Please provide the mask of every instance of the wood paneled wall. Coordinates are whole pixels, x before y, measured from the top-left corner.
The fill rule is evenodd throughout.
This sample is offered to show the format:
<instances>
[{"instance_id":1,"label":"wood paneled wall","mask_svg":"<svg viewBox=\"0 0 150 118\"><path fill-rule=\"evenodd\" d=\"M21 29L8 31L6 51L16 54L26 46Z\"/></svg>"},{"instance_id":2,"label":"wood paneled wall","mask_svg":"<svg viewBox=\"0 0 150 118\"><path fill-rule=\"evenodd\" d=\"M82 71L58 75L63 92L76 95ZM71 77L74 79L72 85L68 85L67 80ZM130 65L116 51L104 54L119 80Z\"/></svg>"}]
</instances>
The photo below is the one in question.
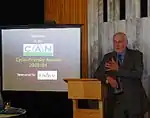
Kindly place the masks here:
<instances>
[{"instance_id":1,"label":"wood paneled wall","mask_svg":"<svg viewBox=\"0 0 150 118\"><path fill-rule=\"evenodd\" d=\"M88 75L88 43L87 34L88 36L87 29L87 0L45 0L44 6L45 14L45 20L46 22L50 20L56 20L56 23L59 24L83 24L82 31L82 73L83 77L87 77Z\"/></svg>"}]
</instances>

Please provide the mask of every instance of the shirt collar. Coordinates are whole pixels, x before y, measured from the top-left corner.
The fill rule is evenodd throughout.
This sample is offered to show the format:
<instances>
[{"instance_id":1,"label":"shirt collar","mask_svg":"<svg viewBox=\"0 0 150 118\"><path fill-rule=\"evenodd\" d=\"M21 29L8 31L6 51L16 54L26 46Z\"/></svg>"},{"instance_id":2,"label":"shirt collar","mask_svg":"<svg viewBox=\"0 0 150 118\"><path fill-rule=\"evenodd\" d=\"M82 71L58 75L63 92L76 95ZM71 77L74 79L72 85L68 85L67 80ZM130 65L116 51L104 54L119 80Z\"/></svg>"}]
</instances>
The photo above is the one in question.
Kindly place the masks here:
<instances>
[{"instance_id":1,"label":"shirt collar","mask_svg":"<svg viewBox=\"0 0 150 118\"><path fill-rule=\"evenodd\" d=\"M123 51L118 53L116 54L118 55L125 55L126 50Z\"/></svg>"}]
</instances>

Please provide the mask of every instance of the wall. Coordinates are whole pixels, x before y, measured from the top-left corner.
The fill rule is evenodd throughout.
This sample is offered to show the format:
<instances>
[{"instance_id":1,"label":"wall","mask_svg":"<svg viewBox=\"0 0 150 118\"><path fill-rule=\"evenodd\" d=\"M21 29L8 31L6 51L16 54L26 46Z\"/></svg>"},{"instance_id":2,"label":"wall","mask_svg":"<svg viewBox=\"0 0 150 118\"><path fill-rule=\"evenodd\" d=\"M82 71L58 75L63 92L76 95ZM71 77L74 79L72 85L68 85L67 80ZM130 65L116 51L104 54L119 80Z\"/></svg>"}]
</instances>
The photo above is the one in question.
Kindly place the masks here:
<instances>
[{"instance_id":1,"label":"wall","mask_svg":"<svg viewBox=\"0 0 150 118\"><path fill-rule=\"evenodd\" d=\"M128 35L127 36L129 42L128 47L133 49L137 49L143 52L144 58L144 68L143 77L142 79L143 85L150 100L150 65L149 61L150 59L149 52L150 50L149 45L150 41L149 37L150 37L149 31L150 25L150 11L149 7L147 11L148 13L148 17L141 18L142 11L140 7L140 0L125 0L125 7L126 5L125 12L125 18L124 20L120 20L121 11L120 10L120 0L107 0L107 22L104 22L103 19L104 12L103 7L104 6L103 0L88 0L88 30L89 30L88 34L88 38L89 42L88 41L89 49L89 68L90 66L89 74L92 76L94 73L99 64L99 63L102 59L103 55L113 50L113 44L112 40L114 33L119 32L124 32ZM149 113L145 115L145 118L148 118ZM150 0L148 0L148 5L150 5Z\"/></svg>"},{"instance_id":2,"label":"wall","mask_svg":"<svg viewBox=\"0 0 150 118\"><path fill-rule=\"evenodd\" d=\"M88 73L88 48L87 31L87 0L45 0L45 4L44 2L45 8L44 6L45 14L45 21L54 20L56 20L56 23L59 24L83 24L82 31L82 73L83 77L87 77Z\"/></svg>"}]
</instances>

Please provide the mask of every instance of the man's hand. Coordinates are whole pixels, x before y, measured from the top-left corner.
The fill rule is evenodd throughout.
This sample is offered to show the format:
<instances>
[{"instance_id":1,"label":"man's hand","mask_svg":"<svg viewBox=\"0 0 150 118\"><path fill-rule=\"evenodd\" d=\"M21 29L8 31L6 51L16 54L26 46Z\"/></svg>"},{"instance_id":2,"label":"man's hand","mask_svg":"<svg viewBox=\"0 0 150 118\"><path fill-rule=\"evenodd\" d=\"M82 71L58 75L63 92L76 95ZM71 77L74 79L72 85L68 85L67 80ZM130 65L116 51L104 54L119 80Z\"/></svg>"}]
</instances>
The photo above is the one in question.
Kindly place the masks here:
<instances>
[{"instance_id":1,"label":"man's hand","mask_svg":"<svg viewBox=\"0 0 150 118\"><path fill-rule=\"evenodd\" d=\"M105 64L106 69L107 67L106 71L118 71L119 66L117 62L113 60L115 59L112 58L111 61L110 61L106 63Z\"/></svg>"},{"instance_id":2,"label":"man's hand","mask_svg":"<svg viewBox=\"0 0 150 118\"><path fill-rule=\"evenodd\" d=\"M117 81L113 78L109 76L107 78L108 82L111 86L113 88L117 88L118 86Z\"/></svg>"}]
</instances>

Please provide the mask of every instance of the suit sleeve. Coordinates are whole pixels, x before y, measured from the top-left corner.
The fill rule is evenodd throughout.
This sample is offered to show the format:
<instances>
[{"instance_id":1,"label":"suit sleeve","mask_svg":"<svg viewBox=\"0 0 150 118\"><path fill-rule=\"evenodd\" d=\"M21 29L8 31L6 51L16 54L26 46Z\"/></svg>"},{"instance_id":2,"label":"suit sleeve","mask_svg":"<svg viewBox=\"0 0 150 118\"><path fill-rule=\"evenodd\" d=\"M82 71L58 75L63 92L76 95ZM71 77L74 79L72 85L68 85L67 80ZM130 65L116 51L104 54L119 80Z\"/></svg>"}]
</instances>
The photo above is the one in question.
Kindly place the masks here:
<instances>
[{"instance_id":1,"label":"suit sleeve","mask_svg":"<svg viewBox=\"0 0 150 118\"><path fill-rule=\"evenodd\" d=\"M135 54L133 58L134 58L134 68L130 70L125 70L127 69L120 68L117 73L117 76L122 77L129 78L133 78L138 79L142 77L144 65L143 62L143 53L142 53L138 51L136 52L135 53Z\"/></svg>"},{"instance_id":2,"label":"suit sleeve","mask_svg":"<svg viewBox=\"0 0 150 118\"><path fill-rule=\"evenodd\" d=\"M105 60L104 62L105 58L105 55L104 57L100 64L96 70L94 74L94 78L95 78L99 79L102 83L106 83L106 79L105 70Z\"/></svg>"}]
</instances>

